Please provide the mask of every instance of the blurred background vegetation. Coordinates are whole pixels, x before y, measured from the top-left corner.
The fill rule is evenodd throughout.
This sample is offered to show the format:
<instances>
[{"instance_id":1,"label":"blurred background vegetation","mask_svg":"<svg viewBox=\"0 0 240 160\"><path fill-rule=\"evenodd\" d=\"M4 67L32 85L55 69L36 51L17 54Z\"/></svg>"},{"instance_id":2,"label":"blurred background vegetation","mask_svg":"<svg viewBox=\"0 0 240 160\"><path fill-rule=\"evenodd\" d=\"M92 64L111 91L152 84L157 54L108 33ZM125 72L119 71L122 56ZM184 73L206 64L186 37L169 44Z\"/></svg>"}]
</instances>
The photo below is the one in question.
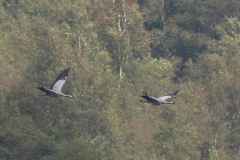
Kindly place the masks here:
<instances>
[{"instance_id":1,"label":"blurred background vegetation","mask_svg":"<svg viewBox=\"0 0 240 160\"><path fill-rule=\"evenodd\" d=\"M26 160L72 160L76 159L87 160L168 160L172 159L187 160L227 160L240 159L240 24L240 4L238 0L98 0L0 0L0 132L0 159L5 160L19 159ZM63 69L71 66L68 79L63 88L63 92L67 94L74 94L75 99L61 97L59 98L41 97L41 92L36 87L39 82L49 87ZM146 89L149 94L156 97L177 91L181 90L173 100L177 104L156 106L139 102L141 92Z\"/></svg>"}]
</instances>

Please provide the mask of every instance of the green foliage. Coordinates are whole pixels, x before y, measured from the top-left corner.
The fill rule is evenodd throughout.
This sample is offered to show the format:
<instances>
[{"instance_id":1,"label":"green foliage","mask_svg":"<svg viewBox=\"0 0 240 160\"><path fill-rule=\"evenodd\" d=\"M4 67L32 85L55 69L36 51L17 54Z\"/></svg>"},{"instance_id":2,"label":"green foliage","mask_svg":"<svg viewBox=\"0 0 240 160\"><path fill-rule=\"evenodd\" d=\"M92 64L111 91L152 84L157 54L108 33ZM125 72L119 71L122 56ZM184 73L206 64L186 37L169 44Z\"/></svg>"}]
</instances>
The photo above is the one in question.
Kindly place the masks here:
<instances>
[{"instance_id":1,"label":"green foliage","mask_svg":"<svg viewBox=\"0 0 240 160\"><path fill-rule=\"evenodd\" d=\"M211 160L217 160L219 156L218 157L218 152L217 151L213 146L212 149L209 149Z\"/></svg>"},{"instance_id":2,"label":"green foliage","mask_svg":"<svg viewBox=\"0 0 240 160\"><path fill-rule=\"evenodd\" d=\"M239 37L240 29L238 1L232 0L227 2L220 0L201 1L187 0L178 1L170 0L155 0L89 1L55 0L29 1L2 0L0 8L0 126L0 159L72 159L137 159L202 159L238 159L240 142L239 127L240 118L239 113L239 63L240 59L239 54ZM55 98L40 96L42 92L35 88L40 81L48 88L62 70L67 67L71 68L68 78L62 89L63 93L75 95L73 99L63 97ZM179 93L173 100L176 105L166 105L156 106L139 102L141 91L146 90L150 96L156 97L174 92L179 89Z\"/></svg>"},{"instance_id":3,"label":"green foliage","mask_svg":"<svg viewBox=\"0 0 240 160\"><path fill-rule=\"evenodd\" d=\"M5 119L5 122L0 126L3 128L0 133L1 149L1 159L38 159L44 155L48 155L53 153L55 149L54 144L54 139L52 136L48 136L42 133L40 130L36 129L30 116L25 116L17 115L13 116L9 115L9 117Z\"/></svg>"},{"instance_id":4,"label":"green foliage","mask_svg":"<svg viewBox=\"0 0 240 160\"><path fill-rule=\"evenodd\" d=\"M43 157L40 159L47 160L69 160L75 160L79 159L86 160L91 160L102 159L102 158L104 155L104 153L101 153L101 152L96 145L92 144L89 144L85 139L76 137L70 141L64 141L60 142L59 147L58 145L57 151L56 153L50 156Z\"/></svg>"},{"instance_id":5,"label":"green foliage","mask_svg":"<svg viewBox=\"0 0 240 160\"><path fill-rule=\"evenodd\" d=\"M214 40L210 42L209 48L207 53L199 57L199 61L195 64L190 61L188 64L188 68L186 71L186 79L191 80L198 81L207 88L203 88L207 94L205 104L208 110L206 113L211 117L216 117L214 118L209 118L210 126L209 134L215 132L215 137L213 134L214 143L209 143L213 146L217 146L217 150L224 155L226 150L230 149L233 154L234 151L237 157L238 154L235 149L238 148L238 133L235 132L235 129L238 128L238 124L239 120L238 116L239 96L239 68L238 63L235 62L239 60L239 56L238 51L239 51L238 40L239 42L238 34L239 22L237 18L226 18L226 22L220 25L216 28L219 35L220 39L219 41ZM234 138L234 142L232 141Z\"/></svg>"}]
</instances>

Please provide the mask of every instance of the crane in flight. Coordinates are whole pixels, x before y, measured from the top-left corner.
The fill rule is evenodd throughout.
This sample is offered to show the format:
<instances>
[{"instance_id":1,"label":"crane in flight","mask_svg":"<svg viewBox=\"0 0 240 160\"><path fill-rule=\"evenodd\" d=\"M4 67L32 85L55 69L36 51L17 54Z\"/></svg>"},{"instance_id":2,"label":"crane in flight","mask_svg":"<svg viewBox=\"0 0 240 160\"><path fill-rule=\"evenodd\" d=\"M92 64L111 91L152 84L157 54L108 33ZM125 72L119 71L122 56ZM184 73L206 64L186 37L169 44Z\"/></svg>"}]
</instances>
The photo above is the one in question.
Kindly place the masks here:
<instances>
[{"instance_id":1,"label":"crane in flight","mask_svg":"<svg viewBox=\"0 0 240 160\"><path fill-rule=\"evenodd\" d=\"M41 95L44 96L57 97L62 96L67 97L74 98L73 95L67 95L61 92L62 87L65 82L67 79L68 74L70 70L70 66L69 68L67 68L61 72L54 82L50 88L50 91L49 89L45 89L42 84L41 82L37 88L42 91L46 93L46 95Z\"/></svg>"},{"instance_id":2,"label":"crane in flight","mask_svg":"<svg viewBox=\"0 0 240 160\"><path fill-rule=\"evenodd\" d=\"M143 98L147 101L141 100L139 101L141 102L145 102L150 103L154 105L169 104L174 104L174 102L170 102L164 101L169 98L175 97L179 90L178 90L175 92L171 94L168 94L164 96L160 97L157 98L148 96L147 92L145 91L147 90L143 91L142 95L139 96Z\"/></svg>"}]
</instances>

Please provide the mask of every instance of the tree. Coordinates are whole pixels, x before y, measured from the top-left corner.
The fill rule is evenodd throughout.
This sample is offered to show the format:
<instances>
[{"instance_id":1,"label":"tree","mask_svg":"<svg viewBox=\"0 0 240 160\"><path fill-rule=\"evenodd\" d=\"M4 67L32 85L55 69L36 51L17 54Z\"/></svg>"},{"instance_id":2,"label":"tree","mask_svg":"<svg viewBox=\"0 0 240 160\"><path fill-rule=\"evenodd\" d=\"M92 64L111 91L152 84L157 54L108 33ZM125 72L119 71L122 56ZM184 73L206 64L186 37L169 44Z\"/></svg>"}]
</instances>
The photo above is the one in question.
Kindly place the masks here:
<instances>
[{"instance_id":1,"label":"tree","mask_svg":"<svg viewBox=\"0 0 240 160\"><path fill-rule=\"evenodd\" d=\"M209 133L208 136L212 134L212 138L208 140L210 147L206 150L213 148L223 157L230 153L225 151L230 149L233 157L238 157L238 151L237 147L238 143L236 131L238 127L237 109L239 96L238 98L238 80L239 68L237 63L235 62L239 60L238 51L239 53L239 47L236 42L238 42L239 29L239 22L237 18L226 18L226 21L217 27L216 29L220 39L219 41L212 40L209 44L208 52L200 57L197 63L193 63L189 62L186 77L188 79L191 81L196 81L200 83L205 86L203 89L208 93L206 97L205 104L210 115L208 122L204 122L207 124L200 124L204 126L210 125L208 131L204 131L205 133Z\"/></svg>"}]
</instances>

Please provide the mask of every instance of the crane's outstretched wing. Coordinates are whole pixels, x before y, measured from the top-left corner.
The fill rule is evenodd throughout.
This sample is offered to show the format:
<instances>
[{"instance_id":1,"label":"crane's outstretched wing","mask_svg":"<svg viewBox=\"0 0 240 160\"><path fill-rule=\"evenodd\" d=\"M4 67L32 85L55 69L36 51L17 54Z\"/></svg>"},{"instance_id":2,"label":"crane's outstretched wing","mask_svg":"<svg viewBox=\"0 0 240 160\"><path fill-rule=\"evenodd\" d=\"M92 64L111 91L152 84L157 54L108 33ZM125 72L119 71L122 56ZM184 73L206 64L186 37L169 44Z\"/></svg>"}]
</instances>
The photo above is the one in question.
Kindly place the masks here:
<instances>
[{"instance_id":1,"label":"crane's outstretched wing","mask_svg":"<svg viewBox=\"0 0 240 160\"><path fill-rule=\"evenodd\" d=\"M56 91L57 92L61 92L61 89L63 85L67 79L69 71L70 71L70 67L66 69L61 72L54 82L50 88L50 90Z\"/></svg>"},{"instance_id":2,"label":"crane's outstretched wing","mask_svg":"<svg viewBox=\"0 0 240 160\"><path fill-rule=\"evenodd\" d=\"M175 97L179 90L177 90L177 91L171 94L166 95L161 97L158 97L157 100L162 100L163 101L169 98L174 97Z\"/></svg>"},{"instance_id":3,"label":"crane's outstretched wing","mask_svg":"<svg viewBox=\"0 0 240 160\"><path fill-rule=\"evenodd\" d=\"M152 103L156 103L160 102L156 99L157 98L151 97L148 96L146 91L143 91L142 95L139 96L141 97L147 100L148 101L144 101L140 100L142 102L148 102Z\"/></svg>"},{"instance_id":4,"label":"crane's outstretched wing","mask_svg":"<svg viewBox=\"0 0 240 160\"><path fill-rule=\"evenodd\" d=\"M42 91L46 93L47 95L49 92L49 91L43 87L42 83L39 83L39 86L37 88Z\"/></svg>"}]
</instances>

